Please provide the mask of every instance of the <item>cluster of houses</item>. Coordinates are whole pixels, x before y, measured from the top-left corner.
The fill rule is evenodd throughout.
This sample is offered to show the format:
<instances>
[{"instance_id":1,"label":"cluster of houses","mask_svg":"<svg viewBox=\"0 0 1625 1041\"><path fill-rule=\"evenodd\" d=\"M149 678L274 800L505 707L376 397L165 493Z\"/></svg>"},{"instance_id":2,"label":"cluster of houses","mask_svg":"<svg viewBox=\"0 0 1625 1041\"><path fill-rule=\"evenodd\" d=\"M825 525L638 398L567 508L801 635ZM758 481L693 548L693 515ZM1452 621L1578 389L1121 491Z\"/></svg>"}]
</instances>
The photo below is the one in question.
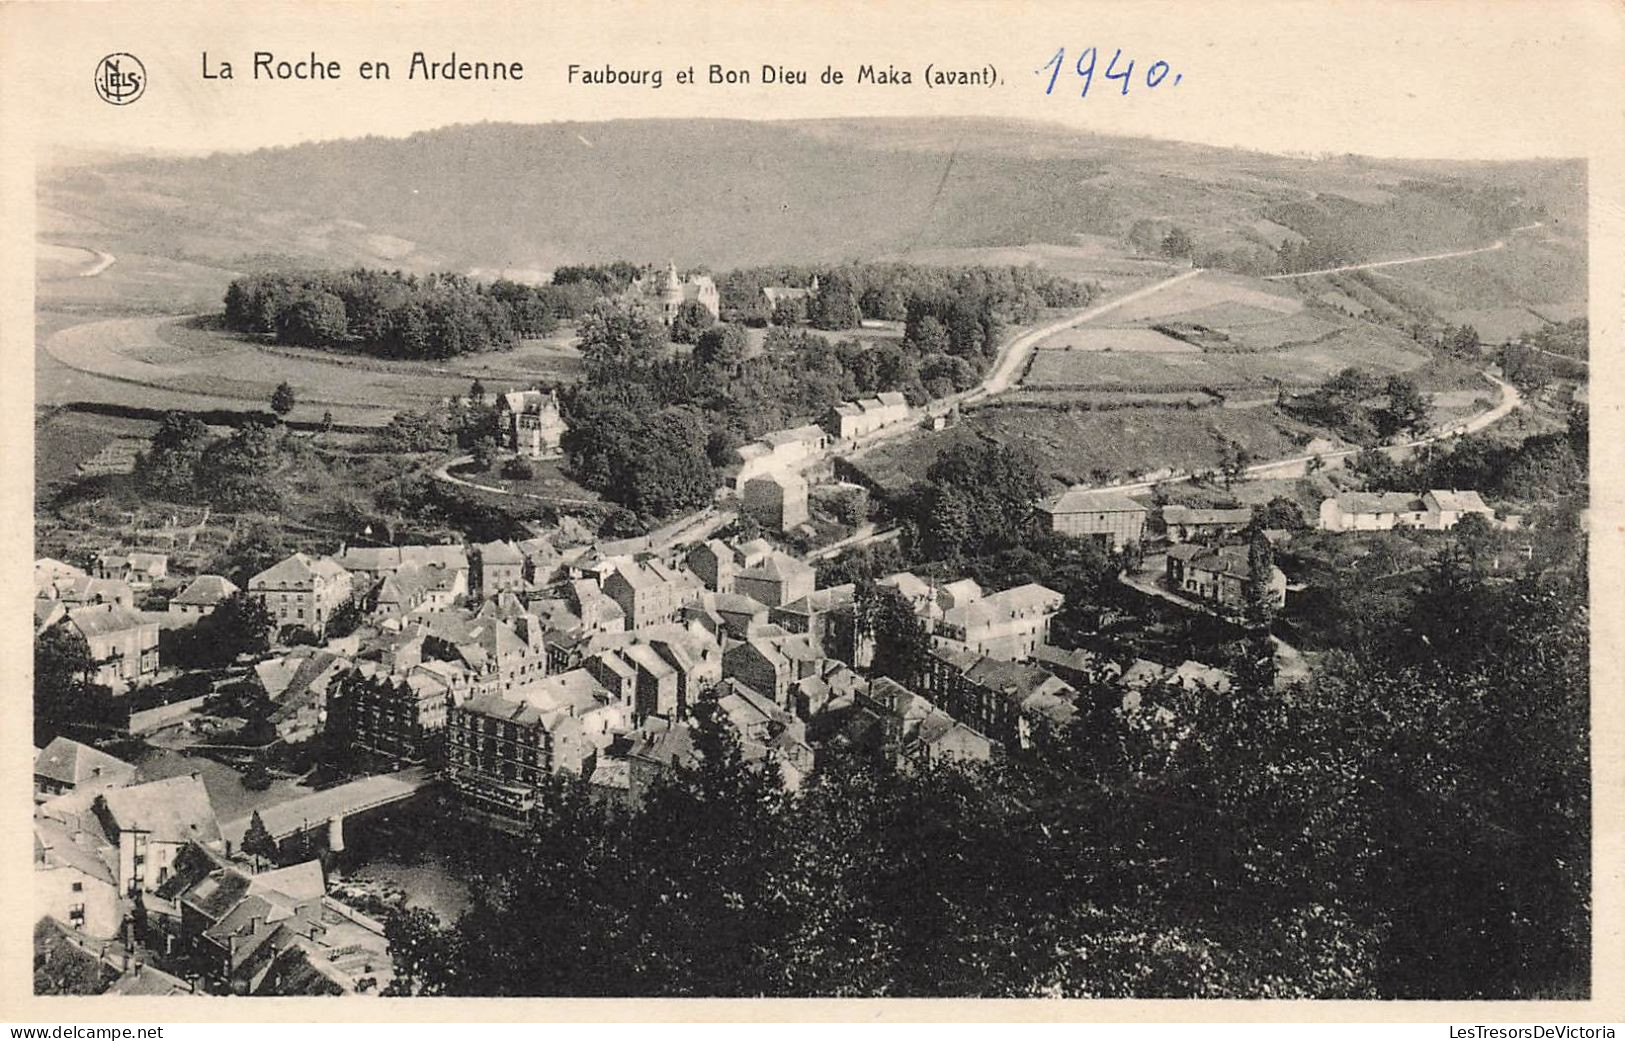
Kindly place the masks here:
<instances>
[{"instance_id":1,"label":"cluster of houses","mask_svg":"<svg viewBox=\"0 0 1625 1041\"><path fill-rule=\"evenodd\" d=\"M1248 548L1233 541L1253 524L1253 510L1247 507L1218 508L1168 504L1159 507L1164 540L1168 543L1165 579L1169 589L1224 611L1245 607L1252 578ZM1317 519L1319 529L1334 532L1405 529L1451 530L1463 517L1476 514L1497 525L1495 512L1476 491L1430 490L1420 494L1404 492L1343 492L1322 500ZM1047 529L1074 537L1094 538L1112 552L1149 541L1147 530L1152 509L1120 490L1074 488L1044 500L1038 507ZM1278 607L1285 604L1287 581L1281 570L1272 565L1262 591L1266 600Z\"/></svg>"},{"instance_id":2,"label":"cluster of houses","mask_svg":"<svg viewBox=\"0 0 1625 1041\"><path fill-rule=\"evenodd\" d=\"M381 772L416 766L439 774L463 811L501 827L523 827L550 777L578 778L600 800L635 807L661 778L698 760L695 711L704 701L735 734L747 761L799 788L826 748L878 755L904 768L946 758L985 760L1080 718L1083 698L1114 690L1129 710L1156 684L1225 691L1230 677L1199 662L1113 664L1085 651L1057 649L1049 637L1065 597L1039 583L988 591L969 578L941 582L903 571L878 580L912 610L931 642L924 669L910 686L870 672L875 650L854 585L818 588L810 565L763 539L710 540L662 556L594 545L562 551L544 537L463 545L345 547L326 557L295 552L249 578L244 591L222 576L196 576L159 613L136 610L135 590L169 578L161 553L103 553L90 572L51 559L36 562L36 624L71 626L89 645L98 681L121 691L158 674L158 627L193 624L242 591L264 604L281 630L306 630L313 645L281 646L251 668L280 740L348 748L355 768ZM83 937L127 940L135 920L178 975L139 965L129 987L250 993L364 993L387 985L391 969L378 924L329 896L319 859L260 868L224 835L199 777L153 777L96 749L59 738L35 754L35 882L37 903L60 927ZM1240 606L1255 580L1247 546L1229 542L1252 523L1250 510L1163 506L1169 587L1220 608ZM1324 529L1449 528L1469 514L1494 515L1475 492L1430 491L1420 496L1346 492L1321 506ZM1043 504L1051 528L1117 549L1146 540L1149 509L1119 491L1074 489ZM805 482L787 469L843 433L811 426L751 457L778 461L745 477L741 491L788 524L805 505ZM1284 601L1285 577L1272 566L1266 593ZM362 620L352 632L329 633L340 611Z\"/></svg>"},{"instance_id":3,"label":"cluster of houses","mask_svg":"<svg viewBox=\"0 0 1625 1041\"><path fill-rule=\"evenodd\" d=\"M112 992L152 995L204 992L288 996L379 992L394 976L382 925L330 897L324 865L317 858L263 872L231 854L206 786L198 774L147 778L139 768L89 746L60 737L36 752L34 771L33 882L35 909L94 955L122 970ZM130 957L137 943L150 954ZM155 956L166 968L148 964Z\"/></svg>"}]
</instances>

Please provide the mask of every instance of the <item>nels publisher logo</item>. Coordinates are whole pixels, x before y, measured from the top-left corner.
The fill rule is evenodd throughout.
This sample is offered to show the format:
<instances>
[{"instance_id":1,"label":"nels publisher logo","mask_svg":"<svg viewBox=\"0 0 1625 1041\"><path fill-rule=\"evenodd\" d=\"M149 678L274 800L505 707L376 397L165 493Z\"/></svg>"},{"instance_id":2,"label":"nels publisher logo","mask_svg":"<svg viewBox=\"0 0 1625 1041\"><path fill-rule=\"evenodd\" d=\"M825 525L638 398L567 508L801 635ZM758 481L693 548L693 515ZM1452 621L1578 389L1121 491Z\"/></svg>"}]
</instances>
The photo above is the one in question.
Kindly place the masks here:
<instances>
[{"instance_id":1,"label":"nels publisher logo","mask_svg":"<svg viewBox=\"0 0 1625 1041\"><path fill-rule=\"evenodd\" d=\"M131 54L119 52L108 55L100 60L96 68L94 82L97 93L102 99L110 104L121 106L131 104L143 95L147 84L147 75L142 62Z\"/></svg>"}]
</instances>

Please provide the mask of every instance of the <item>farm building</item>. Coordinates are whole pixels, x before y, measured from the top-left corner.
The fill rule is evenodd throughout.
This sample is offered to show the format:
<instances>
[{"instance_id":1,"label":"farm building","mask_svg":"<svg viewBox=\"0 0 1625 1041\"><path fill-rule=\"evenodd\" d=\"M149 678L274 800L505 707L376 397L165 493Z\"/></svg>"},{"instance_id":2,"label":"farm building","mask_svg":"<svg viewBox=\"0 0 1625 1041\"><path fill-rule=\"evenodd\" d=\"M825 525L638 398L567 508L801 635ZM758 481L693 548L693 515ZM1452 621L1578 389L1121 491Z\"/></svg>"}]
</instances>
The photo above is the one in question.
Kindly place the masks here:
<instances>
[{"instance_id":1,"label":"farm building","mask_svg":"<svg viewBox=\"0 0 1625 1041\"><path fill-rule=\"evenodd\" d=\"M1476 491L1431 490L1420 495L1406 492L1347 492L1326 499L1321 503L1319 527L1326 531L1387 530L1404 527L1438 530L1451 529L1464 515L1477 513L1493 523L1494 512Z\"/></svg>"},{"instance_id":2,"label":"farm building","mask_svg":"<svg viewBox=\"0 0 1625 1041\"><path fill-rule=\"evenodd\" d=\"M1148 511L1145 507L1121 492L1109 489L1094 490L1075 488L1042 502L1037 509L1048 519L1051 531L1072 536L1091 536L1107 541L1113 551L1142 540Z\"/></svg>"},{"instance_id":3,"label":"farm building","mask_svg":"<svg viewBox=\"0 0 1625 1041\"><path fill-rule=\"evenodd\" d=\"M741 462L735 478L735 489L742 491L749 480L765 474L793 472L827 448L830 439L823 429L814 424L768 433L758 440L742 446L735 451Z\"/></svg>"},{"instance_id":4,"label":"farm building","mask_svg":"<svg viewBox=\"0 0 1625 1041\"><path fill-rule=\"evenodd\" d=\"M225 577L216 575L200 575L168 603L168 613L172 615L197 618L210 614L225 600L239 591L239 587Z\"/></svg>"},{"instance_id":5,"label":"farm building","mask_svg":"<svg viewBox=\"0 0 1625 1041\"><path fill-rule=\"evenodd\" d=\"M752 478L742 487L743 511L774 530L787 531L807 522L809 517L807 480L794 473L770 473Z\"/></svg>"},{"instance_id":6,"label":"farm building","mask_svg":"<svg viewBox=\"0 0 1625 1041\"><path fill-rule=\"evenodd\" d=\"M95 577L107 580L125 582L135 589L151 588L152 583L167 577L168 559L167 554L137 551L114 551L99 554L94 570Z\"/></svg>"},{"instance_id":7,"label":"farm building","mask_svg":"<svg viewBox=\"0 0 1625 1041\"><path fill-rule=\"evenodd\" d=\"M1247 527L1253 517L1250 506L1228 509L1199 508L1170 504L1162 507L1162 518L1169 541L1177 543L1199 538L1236 533Z\"/></svg>"},{"instance_id":8,"label":"farm building","mask_svg":"<svg viewBox=\"0 0 1625 1041\"><path fill-rule=\"evenodd\" d=\"M833 407L824 419L825 426L836 440L843 441L857 440L884 428L907 420L909 411L907 401L900 391L888 391L871 398L841 403Z\"/></svg>"}]
</instances>

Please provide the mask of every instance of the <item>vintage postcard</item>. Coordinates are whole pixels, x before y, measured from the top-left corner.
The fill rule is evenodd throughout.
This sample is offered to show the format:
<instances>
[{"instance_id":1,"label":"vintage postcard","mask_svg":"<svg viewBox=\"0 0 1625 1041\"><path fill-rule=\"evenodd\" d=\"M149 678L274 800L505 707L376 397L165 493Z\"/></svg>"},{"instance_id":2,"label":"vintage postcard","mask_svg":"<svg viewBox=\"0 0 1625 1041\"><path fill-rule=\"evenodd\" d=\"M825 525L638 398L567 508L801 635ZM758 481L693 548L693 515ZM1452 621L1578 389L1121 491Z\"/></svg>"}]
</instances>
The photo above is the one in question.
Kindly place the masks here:
<instances>
[{"instance_id":1,"label":"vintage postcard","mask_svg":"<svg viewBox=\"0 0 1625 1041\"><path fill-rule=\"evenodd\" d=\"M872 1018L1452 1020L1591 1023L1619 1017L1619 820L1618 420L1625 8L1610 2L525 4L0 4L0 184L4 191L7 657L5 1019ZM1025 1000L897 1005L892 998Z\"/></svg>"}]
</instances>

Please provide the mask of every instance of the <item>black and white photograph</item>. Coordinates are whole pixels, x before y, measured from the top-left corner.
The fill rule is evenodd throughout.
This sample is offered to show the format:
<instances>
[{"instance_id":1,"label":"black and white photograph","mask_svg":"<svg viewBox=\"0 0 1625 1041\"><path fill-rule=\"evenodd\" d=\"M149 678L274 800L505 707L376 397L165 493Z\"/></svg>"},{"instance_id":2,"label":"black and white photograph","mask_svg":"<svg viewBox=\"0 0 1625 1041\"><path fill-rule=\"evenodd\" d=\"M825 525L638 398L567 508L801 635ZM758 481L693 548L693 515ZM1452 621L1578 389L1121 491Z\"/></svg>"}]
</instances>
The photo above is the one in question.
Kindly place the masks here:
<instances>
[{"instance_id":1,"label":"black and white photograph","mask_svg":"<svg viewBox=\"0 0 1625 1041\"><path fill-rule=\"evenodd\" d=\"M371 1003L434 998L916 998L1149 999L1575 1003L1608 996L1592 951L1601 841L1617 847L1619 814L1595 814L1594 747L1591 436L1594 286L1597 158L1570 87L1619 88L1618 67L1531 71L1512 102L1461 97L1505 50L1550 67L1588 23L1620 29L1619 8L1553 4L1553 36L1514 38L1537 9L1509 3L1507 31L1467 26L1491 5L1451 4L1392 22L1393 62L1416 80L1368 84L1371 112L1330 111L1294 138L1295 92L1355 88L1241 75L1155 11L1091 22L1056 7L922 5L968 19L950 51L880 34L877 8L819 46L793 36L820 8L779 9L747 40L709 45L700 25L571 45L538 6L510 34L477 6L412 10L419 31L323 32L316 5L241 8L259 34L152 4L140 33L82 10L35 21L80 26L31 134L28 226L17 279L32 287L32 378L9 331L34 456L16 459L17 545L33 568L31 688L5 738L32 761L32 871L9 894L7 928L30 937L33 997L162 999L149 1012L256 1018L254 997L319 998L365 1020ZM1235 8L1301 42L1315 39L1316 5ZM674 9L622 4L602 18L673 17ZM745 33L752 11L723 4L719 20Z\"/></svg>"}]
</instances>

